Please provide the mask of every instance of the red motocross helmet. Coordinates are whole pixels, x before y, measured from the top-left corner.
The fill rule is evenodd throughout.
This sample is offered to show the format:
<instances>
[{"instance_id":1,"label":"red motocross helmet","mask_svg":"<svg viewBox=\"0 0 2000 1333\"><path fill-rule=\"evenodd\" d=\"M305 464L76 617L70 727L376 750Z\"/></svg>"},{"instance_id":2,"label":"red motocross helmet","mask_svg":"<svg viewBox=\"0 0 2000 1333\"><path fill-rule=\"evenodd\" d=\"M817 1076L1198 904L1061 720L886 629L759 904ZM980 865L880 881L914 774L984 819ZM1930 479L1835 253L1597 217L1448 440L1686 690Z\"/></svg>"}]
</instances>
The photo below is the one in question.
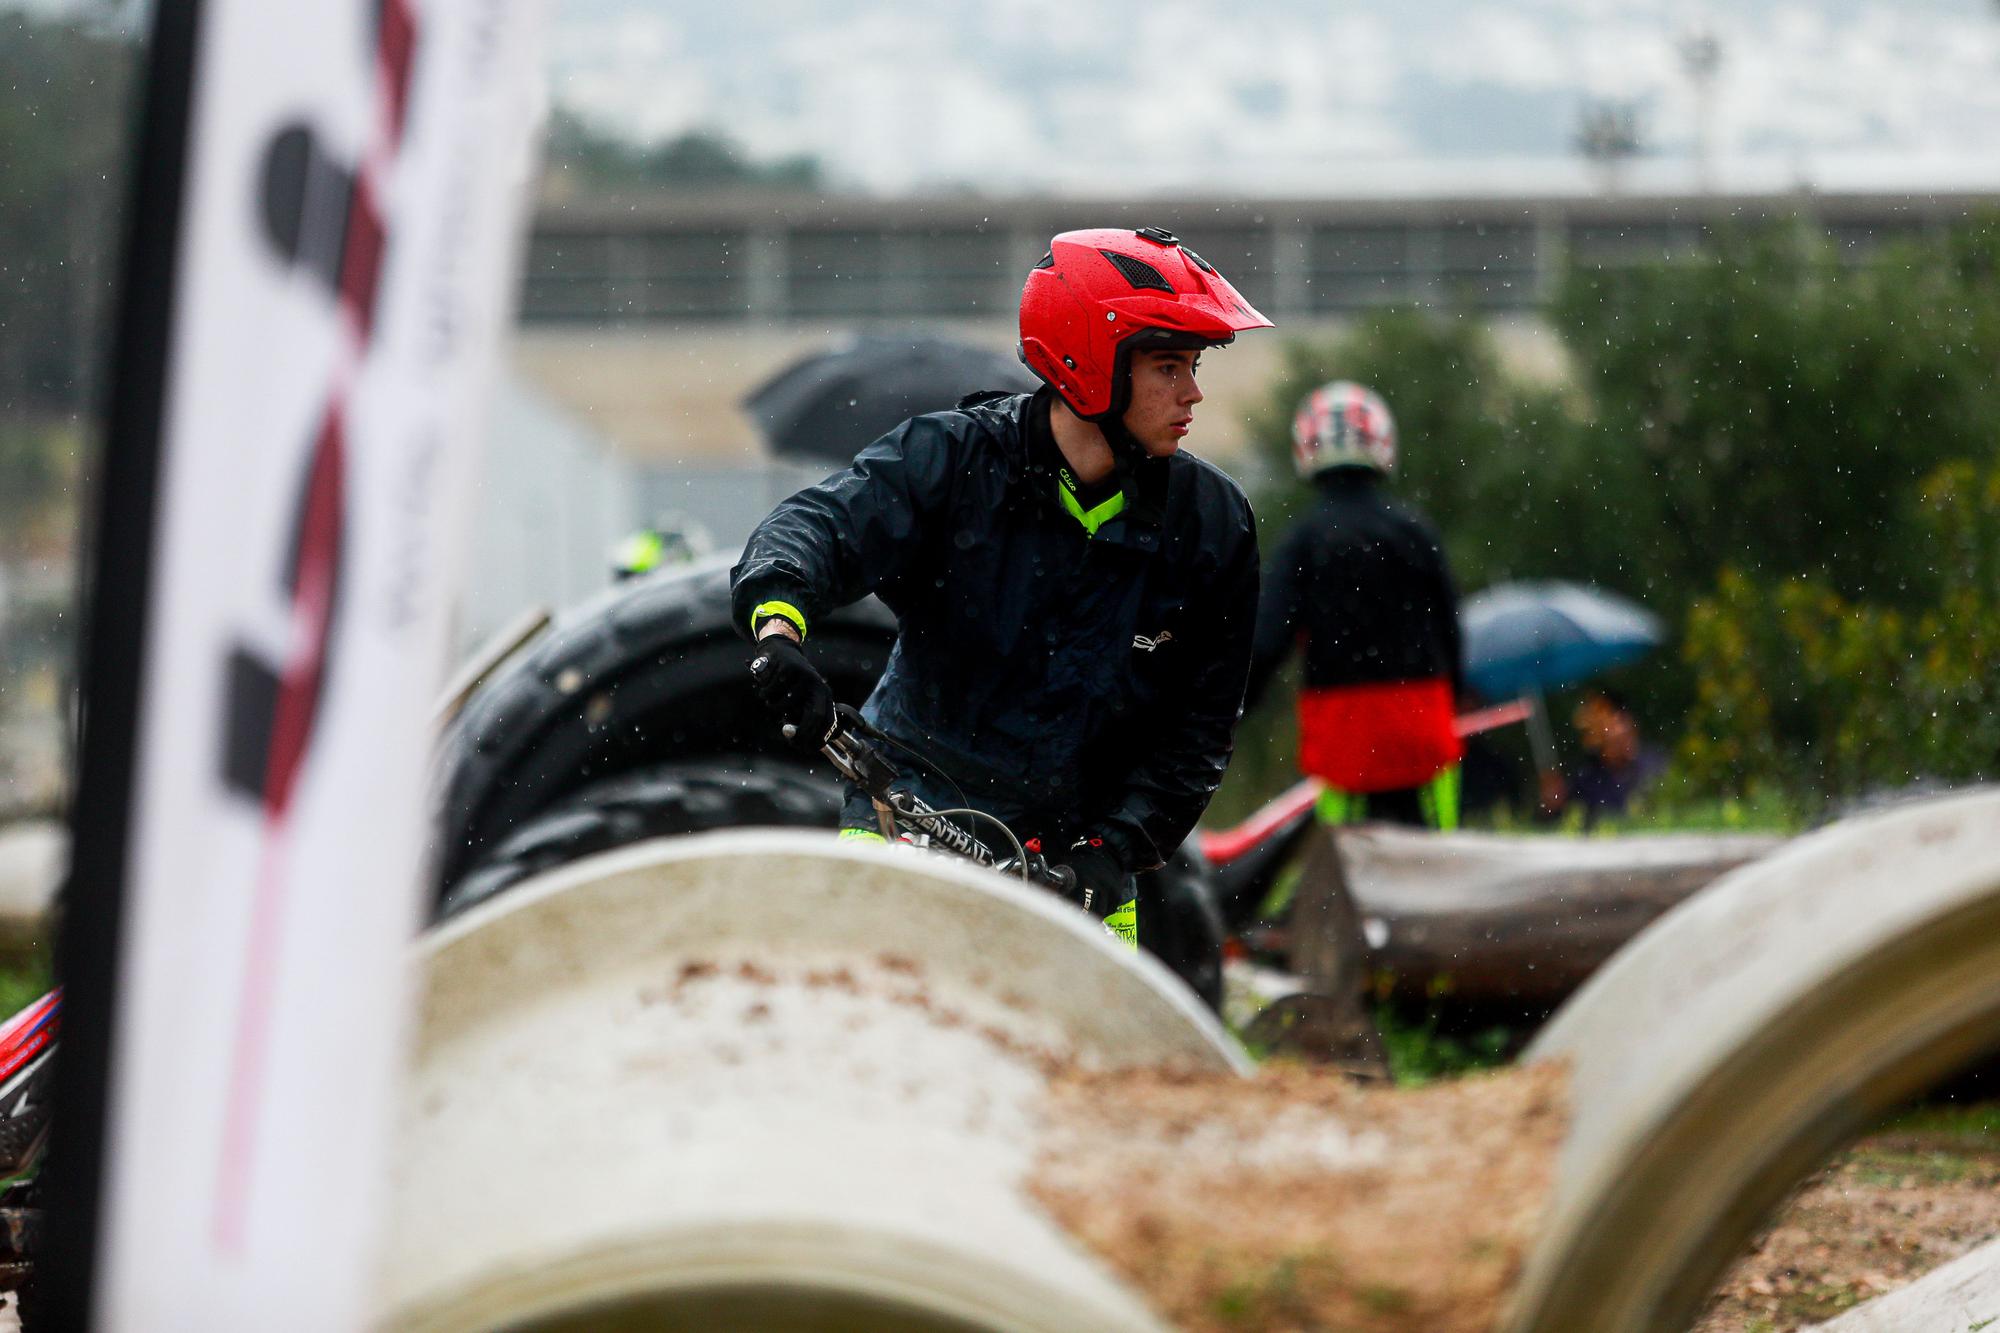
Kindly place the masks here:
<instances>
[{"instance_id":1,"label":"red motocross helmet","mask_svg":"<svg viewBox=\"0 0 2000 1333\"><path fill-rule=\"evenodd\" d=\"M1020 309L1020 358L1082 418L1099 422L1119 419L1130 402L1130 355L1135 348L1198 349L1227 344L1241 331L1272 326L1213 267L1166 231L1148 226L1137 230L1095 229L1060 233L1026 279Z\"/></svg>"}]
</instances>

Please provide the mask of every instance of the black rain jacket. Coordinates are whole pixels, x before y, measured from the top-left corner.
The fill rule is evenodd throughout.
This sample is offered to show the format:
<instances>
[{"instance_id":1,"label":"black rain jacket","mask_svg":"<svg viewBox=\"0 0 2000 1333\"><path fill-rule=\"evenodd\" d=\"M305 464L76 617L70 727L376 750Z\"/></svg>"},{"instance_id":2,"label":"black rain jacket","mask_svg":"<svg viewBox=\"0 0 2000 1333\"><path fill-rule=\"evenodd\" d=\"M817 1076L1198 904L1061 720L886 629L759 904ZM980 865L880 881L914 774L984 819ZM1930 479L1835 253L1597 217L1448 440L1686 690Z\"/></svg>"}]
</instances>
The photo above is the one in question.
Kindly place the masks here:
<instances>
[{"instance_id":1,"label":"black rain jacket","mask_svg":"<svg viewBox=\"0 0 2000 1333\"><path fill-rule=\"evenodd\" d=\"M1359 468L1338 468L1316 477L1317 501L1283 536L1274 555L1258 627L1249 696L1254 704L1301 635L1304 639L1304 687L1309 690L1432 678L1446 678L1457 693L1461 670L1457 596L1437 532L1420 512L1389 497L1375 473Z\"/></svg>"},{"instance_id":2,"label":"black rain jacket","mask_svg":"<svg viewBox=\"0 0 2000 1333\"><path fill-rule=\"evenodd\" d=\"M1251 509L1239 486L1213 465L1185 453L1136 463L1124 478L1126 509L1092 536L1059 504L1047 389L1035 395L975 394L953 410L915 417L864 449L849 468L783 501L754 531L731 578L735 620L746 634L754 607L771 600L792 603L811 624L828 610L875 592L899 618L899 636L884 674L862 711L868 720L948 772L972 804L1043 838L1100 835L1130 871L1157 867L1183 842L1216 790L1230 755L1250 658L1258 591L1258 560Z\"/></svg>"}]
</instances>

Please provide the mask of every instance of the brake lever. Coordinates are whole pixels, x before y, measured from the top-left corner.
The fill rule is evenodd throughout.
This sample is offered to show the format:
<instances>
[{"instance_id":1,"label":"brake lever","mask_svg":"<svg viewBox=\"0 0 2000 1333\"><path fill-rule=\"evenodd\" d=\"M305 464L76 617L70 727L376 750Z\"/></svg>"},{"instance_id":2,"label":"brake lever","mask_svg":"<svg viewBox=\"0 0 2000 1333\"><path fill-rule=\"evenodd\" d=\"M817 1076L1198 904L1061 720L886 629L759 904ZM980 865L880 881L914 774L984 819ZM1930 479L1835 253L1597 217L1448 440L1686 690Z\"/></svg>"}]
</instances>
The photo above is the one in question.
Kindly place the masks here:
<instances>
[{"instance_id":1,"label":"brake lever","mask_svg":"<svg viewBox=\"0 0 2000 1333\"><path fill-rule=\"evenodd\" d=\"M886 800L897 771L867 741L862 719L844 704L835 709L834 722L819 750L843 775L858 785L879 803ZM798 734L797 724L783 723L780 730L787 741L794 741Z\"/></svg>"}]
</instances>

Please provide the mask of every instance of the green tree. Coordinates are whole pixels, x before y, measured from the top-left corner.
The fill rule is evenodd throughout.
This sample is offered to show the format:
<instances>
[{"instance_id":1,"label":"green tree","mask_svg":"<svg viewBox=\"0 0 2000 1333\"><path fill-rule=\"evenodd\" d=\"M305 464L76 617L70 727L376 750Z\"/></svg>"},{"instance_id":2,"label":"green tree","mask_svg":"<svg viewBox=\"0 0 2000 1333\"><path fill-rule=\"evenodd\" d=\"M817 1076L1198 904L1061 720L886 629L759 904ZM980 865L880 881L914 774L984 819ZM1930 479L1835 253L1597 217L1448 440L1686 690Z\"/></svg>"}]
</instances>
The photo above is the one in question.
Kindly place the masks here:
<instances>
[{"instance_id":1,"label":"green tree","mask_svg":"<svg viewBox=\"0 0 2000 1333\"><path fill-rule=\"evenodd\" d=\"M770 161L755 161L723 134L694 130L654 145L640 145L600 128L570 109L558 107L550 117L546 150L548 172L572 179L584 189L603 191L652 191L678 186L730 186L767 189L816 189L822 184L819 162L809 155L794 155Z\"/></svg>"},{"instance_id":2,"label":"green tree","mask_svg":"<svg viewBox=\"0 0 2000 1333\"><path fill-rule=\"evenodd\" d=\"M1793 226L1722 238L1702 256L1630 269L1574 269L1552 312L1592 399L1599 459L1617 458L1621 483L1634 487L1631 540L1650 565L1648 584L1676 611L1726 564L1753 578L1822 577L1841 595L1894 602L1934 585L1941 572L1922 544L1911 540L1919 500L1917 480L1947 460L1992 458L2000 429L2000 316L1994 263L2000 236L1989 224L1895 247L1870 263L1844 267L1819 231Z\"/></svg>"},{"instance_id":3,"label":"green tree","mask_svg":"<svg viewBox=\"0 0 2000 1333\"><path fill-rule=\"evenodd\" d=\"M138 44L115 29L0 11L0 131L0 352L0 412L66 412L96 408L118 249L128 141L128 97L139 53Z\"/></svg>"},{"instance_id":4,"label":"green tree","mask_svg":"<svg viewBox=\"0 0 2000 1333\"><path fill-rule=\"evenodd\" d=\"M1711 593L1692 607L1684 651L1697 686L1697 699L1680 753L1687 774L1711 790L1744 794L1766 786L1836 797L1922 780L1964 781L2000 775L2000 509L2000 466L1954 462L1925 478L1909 537L1939 554L1954 574L1919 603L1901 595L1896 606L1845 597L1820 577L1792 576L1762 580L1725 568Z\"/></svg>"}]
</instances>

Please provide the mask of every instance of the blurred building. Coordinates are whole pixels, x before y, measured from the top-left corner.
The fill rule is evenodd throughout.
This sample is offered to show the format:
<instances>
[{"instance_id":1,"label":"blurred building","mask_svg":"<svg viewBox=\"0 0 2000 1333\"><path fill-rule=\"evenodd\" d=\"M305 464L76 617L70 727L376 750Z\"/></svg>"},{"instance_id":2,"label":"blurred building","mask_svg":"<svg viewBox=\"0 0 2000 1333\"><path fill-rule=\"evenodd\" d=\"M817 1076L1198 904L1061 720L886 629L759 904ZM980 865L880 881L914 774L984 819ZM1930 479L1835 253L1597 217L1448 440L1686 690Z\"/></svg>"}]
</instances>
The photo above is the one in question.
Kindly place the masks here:
<instances>
[{"instance_id":1,"label":"blurred building","mask_svg":"<svg viewBox=\"0 0 2000 1333\"><path fill-rule=\"evenodd\" d=\"M692 193L683 198L547 205L534 222L523 279L518 363L527 380L588 418L625 457L715 471L757 466L762 454L736 404L763 376L855 329L920 324L976 342L1009 348L1021 279L1054 232L1083 225L1166 225L1217 266L1288 334L1320 332L1372 307L1414 302L1480 312L1498 323L1502 350L1523 369L1561 376L1560 351L1536 317L1571 258L1615 267L1689 252L1717 230L1788 218L1825 231L1841 255L1857 260L1894 238L1949 223L1996 202L1996 196L1836 195L1404 199L1292 202L1222 199L1187 201L962 198L871 200ZM1210 400L1196 446L1224 460L1239 454L1243 414L1278 366L1280 338L1250 336L1208 363L1203 378Z\"/></svg>"}]
</instances>

